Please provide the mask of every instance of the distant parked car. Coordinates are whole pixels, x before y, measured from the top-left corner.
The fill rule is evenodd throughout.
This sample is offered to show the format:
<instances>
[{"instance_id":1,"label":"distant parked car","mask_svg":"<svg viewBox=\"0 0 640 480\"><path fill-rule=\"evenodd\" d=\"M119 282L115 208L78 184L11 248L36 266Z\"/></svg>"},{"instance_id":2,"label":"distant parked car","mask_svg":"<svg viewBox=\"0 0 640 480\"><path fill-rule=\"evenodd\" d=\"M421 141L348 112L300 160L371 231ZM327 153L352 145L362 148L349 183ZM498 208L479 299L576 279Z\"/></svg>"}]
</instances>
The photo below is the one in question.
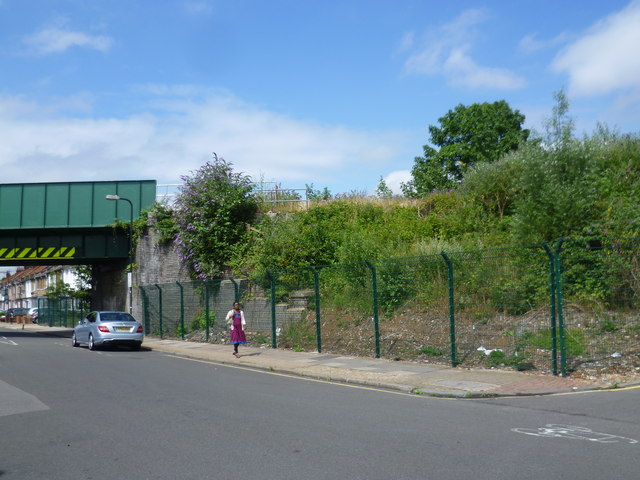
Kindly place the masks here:
<instances>
[{"instance_id":1,"label":"distant parked car","mask_svg":"<svg viewBox=\"0 0 640 480\"><path fill-rule=\"evenodd\" d=\"M0 321L5 321L6 317L6 311L2 310L0 310Z\"/></svg>"},{"instance_id":2,"label":"distant parked car","mask_svg":"<svg viewBox=\"0 0 640 480\"><path fill-rule=\"evenodd\" d=\"M29 308L28 314L31 319L32 323L38 323L39 314L38 313L38 308L31 308L30 310Z\"/></svg>"},{"instance_id":3,"label":"distant parked car","mask_svg":"<svg viewBox=\"0 0 640 480\"><path fill-rule=\"evenodd\" d=\"M144 330L142 325L129 313L116 311L95 311L90 313L73 329L72 344L75 348L81 344L87 344L90 350L95 350L97 347L107 345L126 345L136 350L140 348L144 338Z\"/></svg>"}]
</instances>

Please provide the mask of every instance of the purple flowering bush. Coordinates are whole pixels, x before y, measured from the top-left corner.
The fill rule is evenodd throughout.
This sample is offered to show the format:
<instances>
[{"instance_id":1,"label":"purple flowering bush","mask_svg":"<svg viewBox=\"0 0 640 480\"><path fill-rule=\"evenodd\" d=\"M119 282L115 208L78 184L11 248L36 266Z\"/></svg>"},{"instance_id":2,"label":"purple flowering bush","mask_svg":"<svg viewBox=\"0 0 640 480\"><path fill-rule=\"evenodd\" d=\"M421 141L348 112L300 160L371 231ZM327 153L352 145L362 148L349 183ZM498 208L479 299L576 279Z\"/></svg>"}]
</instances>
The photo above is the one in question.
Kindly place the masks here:
<instances>
[{"instance_id":1,"label":"purple flowering bush","mask_svg":"<svg viewBox=\"0 0 640 480\"><path fill-rule=\"evenodd\" d=\"M181 177L183 184L175 203L175 218L179 230L174 241L181 259L188 267L195 278L202 279L219 277L237 245L246 240L247 225L254 220L257 210L257 203L252 192L253 188L249 177L243 174L233 172L232 164L214 154L214 159L201 167L190 175Z\"/></svg>"}]
</instances>

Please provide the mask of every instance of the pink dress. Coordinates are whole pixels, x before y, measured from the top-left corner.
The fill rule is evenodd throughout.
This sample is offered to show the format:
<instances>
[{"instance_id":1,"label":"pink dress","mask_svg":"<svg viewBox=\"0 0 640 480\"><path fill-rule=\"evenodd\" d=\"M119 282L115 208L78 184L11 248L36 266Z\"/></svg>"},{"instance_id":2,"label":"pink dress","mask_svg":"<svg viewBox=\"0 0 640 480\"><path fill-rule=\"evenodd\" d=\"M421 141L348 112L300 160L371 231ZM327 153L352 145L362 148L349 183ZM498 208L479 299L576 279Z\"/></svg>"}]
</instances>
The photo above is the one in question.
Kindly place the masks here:
<instances>
[{"instance_id":1,"label":"pink dress","mask_svg":"<svg viewBox=\"0 0 640 480\"><path fill-rule=\"evenodd\" d=\"M234 312L233 317L233 328L230 332L231 344L247 344L245 333L242 328L241 313L239 312Z\"/></svg>"}]
</instances>

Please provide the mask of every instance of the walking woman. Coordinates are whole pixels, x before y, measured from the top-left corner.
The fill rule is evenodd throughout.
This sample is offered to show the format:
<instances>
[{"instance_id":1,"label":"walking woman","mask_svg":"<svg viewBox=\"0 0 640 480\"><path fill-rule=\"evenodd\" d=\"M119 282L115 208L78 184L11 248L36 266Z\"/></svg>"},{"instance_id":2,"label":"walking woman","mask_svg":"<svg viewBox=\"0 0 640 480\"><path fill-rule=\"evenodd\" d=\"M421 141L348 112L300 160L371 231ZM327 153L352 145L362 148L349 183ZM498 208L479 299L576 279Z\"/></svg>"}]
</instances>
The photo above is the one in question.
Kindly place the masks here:
<instances>
[{"instance_id":1,"label":"walking woman","mask_svg":"<svg viewBox=\"0 0 640 480\"><path fill-rule=\"evenodd\" d=\"M240 344L247 344L245 332L246 323L243 311L241 310L239 302L234 302L232 310L230 310L226 316L227 325L230 325L230 338L234 348L233 355L239 358L238 348Z\"/></svg>"}]
</instances>

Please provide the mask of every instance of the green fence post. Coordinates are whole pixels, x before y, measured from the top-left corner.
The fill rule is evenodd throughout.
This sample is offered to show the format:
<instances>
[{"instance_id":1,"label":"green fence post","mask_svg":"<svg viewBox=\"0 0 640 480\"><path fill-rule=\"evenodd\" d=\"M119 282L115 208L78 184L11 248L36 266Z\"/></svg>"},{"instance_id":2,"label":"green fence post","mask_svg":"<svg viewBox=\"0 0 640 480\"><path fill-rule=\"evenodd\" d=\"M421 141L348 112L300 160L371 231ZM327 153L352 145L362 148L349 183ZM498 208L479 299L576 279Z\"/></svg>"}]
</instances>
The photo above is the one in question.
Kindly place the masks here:
<instances>
[{"instance_id":1,"label":"green fence post","mask_svg":"<svg viewBox=\"0 0 640 480\"><path fill-rule=\"evenodd\" d=\"M450 347L451 363L452 367L457 367L457 360L456 356L457 352L456 342L455 319L454 274L452 261L444 251L440 253L446 263L448 274L448 296L449 310L450 332Z\"/></svg>"},{"instance_id":2,"label":"green fence post","mask_svg":"<svg viewBox=\"0 0 640 480\"><path fill-rule=\"evenodd\" d=\"M317 269L312 266L307 267L312 271L314 278L314 294L315 298L316 328L316 333L317 349L318 353L322 353L321 330L321 313L320 304L319 281L319 273Z\"/></svg>"},{"instance_id":3,"label":"green fence post","mask_svg":"<svg viewBox=\"0 0 640 480\"><path fill-rule=\"evenodd\" d=\"M67 328L68 328L68 298L64 297L60 299L63 302L64 306L64 314L63 312L64 318L64 327Z\"/></svg>"},{"instance_id":4,"label":"green fence post","mask_svg":"<svg viewBox=\"0 0 640 480\"><path fill-rule=\"evenodd\" d=\"M365 264L367 265L371 272L372 276L372 286L373 308L374 333L375 351L375 357L380 359L380 350L379 327L378 302L377 285L377 278L376 269L372 262L365 260Z\"/></svg>"},{"instance_id":5,"label":"green fence post","mask_svg":"<svg viewBox=\"0 0 640 480\"><path fill-rule=\"evenodd\" d=\"M550 315L551 342L552 358L552 374L558 376L557 348L557 334L556 311L556 289L555 266L555 257L554 253L545 241L542 246L547 254L549 261L549 279Z\"/></svg>"},{"instance_id":6,"label":"green fence post","mask_svg":"<svg viewBox=\"0 0 640 480\"><path fill-rule=\"evenodd\" d=\"M39 300L39 316L42 316L42 314L46 309L47 313L48 313L49 308L48 301L45 308L45 299L40 299ZM47 315L46 316L49 328L53 326L53 320L52 315L48 314ZM40 307L40 301L42 300L42 307Z\"/></svg>"},{"instance_id":7,"label":"green fence post","mask_svg":"<svg viewBox=\"0 0 640 480\"><path fill-rule=\"evenodd\" d=\"M234 302L239 302L239 287L237 283L234 279L230 277L229 280L233 283L234 289Z\"/></svg>"},{"instance_id":8,"label":"green fence post","mask_svg":"<svg viewBox=\"0 0 640 480\"><path fill-rule=\"evenodd\" d=\"M155 284L155 286L158 290L159 294L159 320L160 338L163 338L163 304L162 291L161 287L157 284Z\"/></svg>"},{"instance_id":9,"label":"green fence post","mask_svg":"<svg viewBox=\"0 0 640 480\"><path fill-rule=\"evenodd\" d=\"M566 345L564 321L563 302L562 270L562 269L560 252L565 238L560 238L557 245L555 255L555 272L557 297L558 325L560 345L561 373L562 377L566 377L566 365L567 361L566 354Z\"/></svg>"},{"instance_id":10,"label":"green fence post","mask_svg":"<svg viewBox=\"0 0 640 480\"><path fill-rule=\"evenodd\" d=\"M184 314L184 292L183 285L179 283L181 282L175 281L178 286L180 290L180 323L181 337L183 341L185 338Z\"/></svg>"},{"instance_id":11,"label":"green fence post","mask_svg":"<svg viewBox=\"0 0 640 480\"><path fill-rule=\"evenodd\" d=\"M209 314L210 313L209 308L209 284L205 281L201 281L204 287L205 309L205 317L206 333L205 337L207 342L209 342L210 335Z\"/></svg>"},{"instance_id":12,"label":"green fence post","mask_svg":"<svg viewBox=\"0 0 640 480\"><path fill-rule=\"evenodd\" d=\"M62 327L62 302L60 297L58 297L55 303L57 312L58 326Z\"/></svg>"},{"instance_id":13,"label":"green fence post","mask_svg":"<svg viewBox=\"0 0 640 480\"><path fill-rule=\"evenodd\" d=\"M272 348L277 348L276 333L276 276L268 269L267 274L270 281L271 299L271 306L272 328Z\"/></svg>"}]
</instances>

